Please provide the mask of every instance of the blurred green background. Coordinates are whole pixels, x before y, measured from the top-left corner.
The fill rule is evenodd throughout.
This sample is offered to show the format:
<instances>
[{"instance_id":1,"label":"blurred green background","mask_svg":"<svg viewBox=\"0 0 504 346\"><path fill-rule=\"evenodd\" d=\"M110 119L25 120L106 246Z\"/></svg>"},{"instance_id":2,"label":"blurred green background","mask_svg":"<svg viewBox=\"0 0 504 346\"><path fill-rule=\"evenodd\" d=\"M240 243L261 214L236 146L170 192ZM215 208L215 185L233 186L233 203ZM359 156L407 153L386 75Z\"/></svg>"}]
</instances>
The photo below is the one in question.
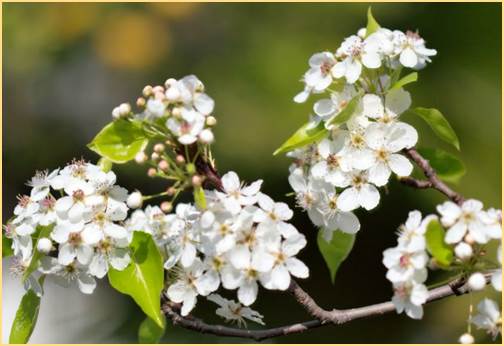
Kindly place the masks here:
<instances>
[{"instance_id":1,"label":"blurred green background","mask_svg":"<svg viewBox=\"0 0 504 346\"><path fill-rule=\"evenodd\" d=\"M287 181L288 158L271 156L275 148L306 120L314 99L302 105L295 104L291 99L303 86L299 79L307 68L307 60L314 52L336 49L343 38L365 26L367 4L220 4L216 3L72 4L8 4L3 5L3 212L6 218L12 213L16 195L28 191L24 185L36 169L55 168L78 156L95 161L98 157L84 146L110 120L112 108L124 101L134 102L145 84L162 84L168 76L177 78L194 73L205 83L208 92L215 100L218 123L214 151L220 171L234 170L247 181L265 178L264 190L276 199L295 204L285 194L290 191ZM407 87L412 93L414 106L437 107L448 118L461 140L460 156L466 164L467 174L456 187L462 194L483 200L485 205L499 207L501 203L501 4L392 4L373 4L373 13L381 25L393 29L418 29L429 47L439 50L432 64L420 73L419 82ZM353 253L341 268L334 286L330 284L327 270L316 245L316 231L299 209L293 223L309 238L309 244L300 257L310 266L311 278L300 284L324 307L353 307L389 300L392 294L381 260L383 249L395 245L395 230L413 208L429 214L442 199L436 191L413 191L394 182L383 195L381 205L370 213L359 212L362 224ZM379 343L452 343L464 332L469 296L428 304L424 319L417 322L396 314L318 329L303 334L275 339L269 342ZM255 308L264 314L268 327L308 319L307 314L286 294L262 290ZM120 185L149 192L158 191L164 185L146 177L145 172L132 165L116 167ZM135 342L137 327L143 315L125 298L128 310L123 327L94 342ZM165 342L238 342L242 340L212 337L170 326ZM411 118L405 118L419 128L422 145L452 150L434 137L426 125ZM200 302L194 313L216 323L211 304ZM114 308L105 304L96 310L96 317ZM42 305L42 313L50 314L51 306ZM70 334L67 342L83 341Z\"/></svg>"}]
</instances>

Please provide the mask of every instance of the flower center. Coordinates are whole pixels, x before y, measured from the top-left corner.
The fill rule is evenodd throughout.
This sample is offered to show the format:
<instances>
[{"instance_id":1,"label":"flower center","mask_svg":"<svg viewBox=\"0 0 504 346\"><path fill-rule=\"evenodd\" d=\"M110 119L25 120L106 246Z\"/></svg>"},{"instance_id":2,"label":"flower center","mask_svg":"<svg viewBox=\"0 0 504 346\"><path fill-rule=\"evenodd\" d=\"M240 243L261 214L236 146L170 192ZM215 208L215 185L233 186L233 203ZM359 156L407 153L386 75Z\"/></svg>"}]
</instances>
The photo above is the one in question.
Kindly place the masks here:
<instances>
[{"instance_id":1,"label":"flower center","mask_svg":"<svg viewBox=\"0 0 504 346\"><path fill-rule=\"evenodd\" d=\"M84 195L85 197L84 191L80 189L79 189L75 191L74 191L72 195L74 201L76 202L80 202L84 200Z\"/></svg>"},{"instance_id":2,"label":"flower center","mask_svg":"<svg viewBox=\"0 0 504 346\"><path fill-rule=\"evenodd\" d=\"M332 168L337 168L340 166L339 157L333 154L330 154L327 159L327 164Z\"/></svg>"},{"instance_id":3,"label":"flower center","mask_svg":"<svg viewBox=\"0 0 504 346\"><path fill-rule=\"evenodd\" d=\"M77 246L81 244L82 243L82 239L80 233L78 232L72 232L71 234L70 232L68 239L68 243L74 246Z\"/></svg>"},{"instance_id":4,"label":"flower center","mask_svg":"<svg viewBox=\"0 0 504 346\"><path fill-rule=\"evenodd\" d=\"M383 149L380 149L376 151L376 155L377 159L384 162L388 161L388 156L389 156L387 151Z\"/></svg>"},{"instance_id":5,"label":"flower center","mask_svg":"<svg viewBox=\"0 0 504 346\"><path fill-rule=\"evenodd\" d=\"M19 205L24 208L28 206L28 205L31 201L30 197L26 195L18 195L17 197Z\"/></svg>"}]
</instances>

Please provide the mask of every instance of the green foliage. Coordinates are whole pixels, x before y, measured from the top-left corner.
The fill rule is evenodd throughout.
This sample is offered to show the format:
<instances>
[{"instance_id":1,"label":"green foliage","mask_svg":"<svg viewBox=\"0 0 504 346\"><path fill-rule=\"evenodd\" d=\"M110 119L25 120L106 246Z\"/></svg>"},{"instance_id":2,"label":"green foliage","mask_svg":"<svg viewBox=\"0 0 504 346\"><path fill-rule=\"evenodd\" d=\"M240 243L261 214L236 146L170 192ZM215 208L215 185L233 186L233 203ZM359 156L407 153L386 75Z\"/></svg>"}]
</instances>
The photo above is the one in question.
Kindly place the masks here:
<instances>
[{"instance_id":1,"label":"green foliage","mask_svg":"<svg viewBox=\"0 0 504 346\"><path fill-rule=\"evenodd\" d=\"M320 230L317 239L317 244L330 272L331 282L334 284L337 271L342 262L347 258L353 247L355 239L355 234L350 234L339 231L335 231L330 242L328 242L324 239L322 230Z\"/></svg>"},{"instance_id":2,"label":"green foliage","mask_svg":"<svg viewBox=\"0 0 504 346\"><path fill-rule=\"evenodd\" d=\"M422 156L428 160L430 164L435 170L439 178L447 182L458 183L463 176L465 175L466 171L465 167L462 161L458 158L452 154L437 148L419 148L418 151Z\"/></svg>"},{"instance_id":3,"label":"green foliage","mask_svg":"<svg viewBox=\"0 0 504 346\"><path fill-rule=\"evenodd\" d=\"M415 82L418 80L418 74L417 72L413 72L405 76L399 80L394 82L390 88L389 91L390 91L402 88L403 87L408 84Z\"/></svg>"},{"instance_id":4,"label":"green foliage","mask_svg":"<svg viewBox=\"0 0 504 346\"><path fill-rule=\"evenodd\" d=\"M459 140L455 132L447 120L439 110L432 108L426 108L418 107L411 110L419 116L430 126L433 131L439 138L448 143L452 145L458 150L460 150L460 145Z\"/></svg>"},{"instance_id":5,"label":"green foliage","mask_svg":"<svg viewBox=\"0 0 504 346\"><path fill-rule=\"evenodd\" d=\"M12 244L12 239L6 237L4 233L2 233L2 258L11 256L13 255Z\"/></svg>"},{"instance_id":6,"label":"green foliage","mask_svg":"<svg viewBox=\"0 0 504 346\"><path fill-rule=\"evenodd\" d=\"M300 128L286 141L275 151L273 155L279 155L277 154L288 152L300 147L310 144L317 141L321 139L326 135L328 131L325 127L323 122L318 123L317 127L312 125L314 123L308 122Z\"/></svg>"},{"instance_id":7,"label":"green foliage","mask_svg":"<svg viewBox=\"0 0 504 346\"><path fill-rule=\"evenodd\" d=\"M445 231L438 219L434 219L429 222L425 235L427 248L436 261L441 267L445 267L449 266L452 262L454 256L453 249L445 243L444 239L445 237Z\"/></svg>"},{"instance_id":8,"label":"green foliage","mask_svg":"<svg viewBox=\"0 0 504 346\"><path fill-rule=\"evenodd\" d=\"M372 12L371 7L369 7L367 13L367 20L366 33L366 37L367 37L378 30L380 27L380 26L373 16Z\"/></svg>"},{"instance_id":9,"label":"green foliage","mask_svg":"<svg viewBox=\"0 0 504 346\"><path fill-rule=\"evenodd\" d=\"M148 143L148 139L142 128L141 122L137 121L129 121L124 119L120 119L110 123L104 127L88 145L89 148L110 161L114 163L124 163L134 159L135 155L141 151L144 150Z\"/></svg>"},{"instance_id":10,"label":"green foliage","mask_svg":"<svg viewBox=\"0 0 504 346\"><path fill-rule=\"evenodd\" d=\"M9 343L14 344L24 344L28 342L36 324L40 307L40 301L41 299L34 291L30 289L23 296L15 316L11 329L9 339ZM43 285L44 277L43 275L39 280L41 286Z\"/></svg>"},{"instance_id":11,"label":"green foliage","mask_svg":"<svg viewBox=\"0 0 504 346\"><path fill-rule=\"evenodd\" d=\"M193 191L193 194L195 202L197 207L202 210L206 209L206 200L203 188L201 187L195 187Z\"/></svg>"},{"instance_id":12,"label":"green foliage","mask_svg":"<svg viewBox=\"0 0 504 346\"><path fill-rule=\"evenodd\" d=\"M23 282L40 266L40 259L45 255L37 250L37 246L39 239L44 238L48 238L50 235L54 227L54 224L48 226L44 226L38 225L36 232L36 240L34 243L34 251L30 263L24 273L22 278Z\"/></svg>"},{"instance_id":13,"label":"green foliage","mask_svg":"<svg viewBox=\"0 0 504 346\"><path fill-rule=\"evenodd\" d=\"M348 103L338 114L334 116L329 120L329 124L334 125L339 125L344 123L348 121L354 113L358 105L362 95L359 92L359 94L353 97Z\"/></svg>"},{"instance_id":14,"label":"green foliage","mask_svg":"<svg viewBox=\"0 0 504 346\"><path fill-rule=\"evenodd\" d=\"M113 165L113 162L108 159L104 157L103 157L98 160L98 165L104 172L108 172L112 169Z\"/></svg>"},{"instance_id":15,"label":"green foliage","mask_svg":"<svg viewBox=\"0 0 504 346\"><path fill-rule=\"evenodd\" d=\"M161 327L155 322L151 318L147 317L140 325L138 332L138 339L139 343L146 344L155 344L159 343L165 332L166 321L164 316L162 315L163 327Z\"/></svg>"},{"instance_id":16,"label":"green foliage","mask_svg":"<svg viewBox=\"0 0 504 346\"><path fill-rule=\"evenodd\" d=\"M160 298L164 280L164 274L162 258L156 245L149 234L142 232L135 232L130 246L132 261L123 271L119 271L112 268L109 269L108 276L111 286L122 293L131 296L144 312L148 316L160 327L164 327L163 317L160 311Z\"/></svg>"}]
</instances>

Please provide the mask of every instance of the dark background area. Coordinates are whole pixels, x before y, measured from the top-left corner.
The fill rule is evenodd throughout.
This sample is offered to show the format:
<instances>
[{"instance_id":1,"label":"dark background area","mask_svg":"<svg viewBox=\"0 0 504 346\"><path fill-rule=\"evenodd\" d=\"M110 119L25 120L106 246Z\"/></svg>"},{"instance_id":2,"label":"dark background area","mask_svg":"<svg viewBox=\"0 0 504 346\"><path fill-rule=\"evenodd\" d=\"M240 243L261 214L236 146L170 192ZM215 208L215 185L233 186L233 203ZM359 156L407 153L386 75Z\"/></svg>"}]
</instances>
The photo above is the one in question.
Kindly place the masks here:
<instances>
[{"instance_id":1,"label":"dark background area","mask_svg":"<svg viewBox=\"0 0 504 346\"><path fill-rule=\"evenodd\" d=\"M307 119L314 98L302 105L295 104L291 99L303 86L299 79L307 68L308 58L315 52L336 49L343 38L352 34L365 25L367 4L183 4L10 4L3 5L3 216L9 217L16 202L15 195L28 191L24 184L37 169L61 167L76 156L96 162L97 156L86 148L86 144L110 120L112 108L125 100L133 103L145 84L161 84L169 77L177 78L194 73L205 83L208 92L216 101L215 115L218 120L214 152L220 172L234 170L246 181L264 178L263 190L277 200L287 201L294 208L287 179L289 159L270 154ZM464 195L482 200L487 207L501 206L501 4L392 4L372 4L375 17L382 26L392 29L417 30L427 41L427 47L439 50L431 65L419 73L419 81L409 86L414 106L439 108L450 121L461 141L461 152L457 153L434 137L427 126L413 117L404 117L420 131L420 145L441 148L459 155L466 165L467 174L455 188ZM443 197L435 191L415 191L392 181L379 207L371 212L358 212L362 225L353 251L338 273L335 285L331 285L326 267L316 245L316 230L299 209L293 222L308 238L308 246L299 257L310 267L310 279L300 282L321 306L343 308L361 306L391 299L392 291L381 262L383 249L395 245L397 226L406 219L408 211L417 209L430 214ZM313 330L308 333L270 340L274 342L381 343L453 343L465 330L469 296L428 304L423 321L414 321L403 315L391 315ZM265 321L270 327L310 319L289 295L262 289L253 307L265 315ZM163 189L163 183L146 178L144 171L133 164L114 166L120 185L150 193ZM137 327L143 316L127 299L123 301L131 307L125 325L106 338L93 342L135 342ZM213 337L169 326L165 342L241 342L233 339ZM219 322L213 313L214 307L200 299L195 314L213 322ZM111 307L105 304L95 314L99 315ZM433 273L430 282L441 277ZM69 342L80 342L69 335Z\"/></svg>"}]
</instances>

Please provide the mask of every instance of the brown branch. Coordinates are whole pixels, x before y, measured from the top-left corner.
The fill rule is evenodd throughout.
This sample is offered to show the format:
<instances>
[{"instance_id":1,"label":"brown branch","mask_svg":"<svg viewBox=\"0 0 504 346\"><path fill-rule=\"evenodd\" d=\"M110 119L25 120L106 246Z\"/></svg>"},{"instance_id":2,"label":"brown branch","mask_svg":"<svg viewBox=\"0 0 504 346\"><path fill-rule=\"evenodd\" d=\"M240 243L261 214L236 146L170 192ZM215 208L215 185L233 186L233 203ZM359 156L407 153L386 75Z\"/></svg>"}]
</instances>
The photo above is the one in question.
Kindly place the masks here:
<instances>
[{"instance_id":1,"label":"brown branch","mask_svg":"<svg viewBox=\"0 0 504 346\"><path fill-rule=\"evenodd\" d=\"M431 187L439 191L445 195L454 202L460 205L464 202L464 197L450 188L450 187L440 180L432 166L430 165L429 161L419 154L415 148L411 148L403 150L407 156L415 162L423 172L427 179L430 185L424 181L420 181L410 177L402 178L401 181L406 184L418 188L424 188Z\"/></svg>"},{"instance_id":2,"label":"brown branch","mask_svg":"<svg viewBox=\"0 0 504 346\"><path fill-rule=\"evenodd\" d=\"M235 328L219 325L214 325L208 324L201 320L189 317L182 317L175 308L168 303L163 304L163 311L167 317L171 319L174 324L184 328L204 333L222 336L245 338L253 339L258 341L275 337L304 332L324 325L335 324L343 324L353 320L377 316L396 311L392 301L356 308L340 310L325 310L317 305L313 298L300 287L293 279L288 290L295 298L316 320L309 321L273 328L261 330L250 330ZM470 290L467 284L463 279L459 278L447 284L430 290L426 304L435 301L455 295L462 295L468 293ZM490 281L491 274L486 274L487 285Z\"/></svg>"},{"instance_id":3,"label":"brown branch","mask_svg":"<svg viewBox=\"0 0 504 346\"><path fill-rule=\"evenodd\" d=\"M431 182L427 180L421 180L413 178L414 177L406 177L401 177L400 176L399 181L404 184L418 189L425 189L432 188L433 186Z\"/></svg>"}]
</instances>

